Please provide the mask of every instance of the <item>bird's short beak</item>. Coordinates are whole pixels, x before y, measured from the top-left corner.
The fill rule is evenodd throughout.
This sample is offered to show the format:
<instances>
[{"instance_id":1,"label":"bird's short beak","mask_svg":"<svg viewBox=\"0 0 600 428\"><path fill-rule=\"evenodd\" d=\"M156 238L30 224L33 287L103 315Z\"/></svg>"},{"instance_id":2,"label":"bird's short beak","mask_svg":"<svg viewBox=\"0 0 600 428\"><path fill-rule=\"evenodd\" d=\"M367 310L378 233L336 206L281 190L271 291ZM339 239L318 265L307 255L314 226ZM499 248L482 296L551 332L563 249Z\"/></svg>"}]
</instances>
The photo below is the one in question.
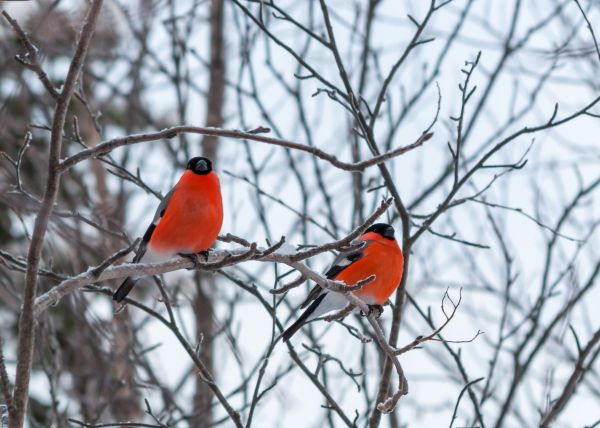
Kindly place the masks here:
<instances>
[{"instance_id":1,"label":"bird's short beak","mask_svg":"<svg viewBox=\"0 0 600 428\"><path fill-rule=\"evenodd\" d=\"M196 170L202 172L208 171L209 168L207 162L204 160L199 160L196 166Z\"/></svg>"}]
</instances>

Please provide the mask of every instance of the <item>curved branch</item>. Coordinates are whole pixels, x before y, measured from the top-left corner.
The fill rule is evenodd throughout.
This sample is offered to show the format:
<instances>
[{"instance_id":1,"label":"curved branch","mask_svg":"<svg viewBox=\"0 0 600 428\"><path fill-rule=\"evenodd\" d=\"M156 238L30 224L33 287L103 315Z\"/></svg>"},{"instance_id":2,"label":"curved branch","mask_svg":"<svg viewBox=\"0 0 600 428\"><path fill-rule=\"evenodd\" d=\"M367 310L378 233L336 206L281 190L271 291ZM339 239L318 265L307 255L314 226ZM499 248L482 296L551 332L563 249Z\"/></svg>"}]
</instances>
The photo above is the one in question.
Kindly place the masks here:
<instances>
[{"instance_id":1,"label":"curved branch","mask_svg":"<svg viewBox=\"0 0 600 428\"><path fill-rule=\"evenodd\" d=\"M182 125L168 128L155 132L135 134L113 139L102 143L71 156L60 163L59 168L60 172L64 172L80 162L106 154L117 148L135 144L173 138L180 134L184 133L255 141L306 152L328 162L338 168L346 171L361 172L369 167L380 164L388 160L401 155L420 146L432 137L433 133L422 134L414 143L406 145L364 161L353 163L342 162L336 157L315 147L305 145L286 140L264 136L258 133L270 132L269 128L258 128L257 130L248 132L236 130L229 130L210 127L201 127Z\"/></svg>"}]
</instances>

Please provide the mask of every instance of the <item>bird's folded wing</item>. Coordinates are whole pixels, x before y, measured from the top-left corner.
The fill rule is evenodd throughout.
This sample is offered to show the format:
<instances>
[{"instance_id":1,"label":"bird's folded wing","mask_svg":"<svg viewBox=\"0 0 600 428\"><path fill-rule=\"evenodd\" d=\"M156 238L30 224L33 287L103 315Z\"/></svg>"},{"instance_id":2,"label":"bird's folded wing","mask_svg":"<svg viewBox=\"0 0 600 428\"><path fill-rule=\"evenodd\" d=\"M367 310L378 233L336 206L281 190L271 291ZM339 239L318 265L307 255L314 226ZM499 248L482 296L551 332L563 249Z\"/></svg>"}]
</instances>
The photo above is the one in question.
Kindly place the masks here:
<instances>
[{"instance_id":1,"label":"bird's folded wing","mask_svg":"<svg viewBox=\"0 0 600 428\"><path fill-rule=\"evenodd\" d=\"M362 244L361 246L352 250L346 252L342 252L337 255L332 264L325 274L326 278L333 279L345 269L363 256L365 248L370 244L364 241L355 241L351 244ZM312 289L305 300L301 305L301 308L305 308L314 300L320 295L323 290L322 287L317 284Z\"/></svg>"},{"instance_id":2,"label":"bird's folded wing","mask_svg":"<svg viewBox=\"0 0 600 428\"><path fill-rule=\"evenodd\" d=\"M133 262L136 263L140 261L146 252L147 246L151 238L154 231L161 219L164 215L168 206L170 200L175 190L173 187L161 201L156 211L152 222L149 226L144 235L136 252Z\"/></svg>"},{"instance_id":3,"label":"bird's folded wing","mask_svg":"<svg viewBox=\"0 0 600 428\"><path fill-rule=\"evenodd\" d=\"M352 264L358 260L362 258L365 250L370 243L367 241L362 241L364 243L359 247L346 252L341 252L334 260L331 266L325 275L328 279L334 279L345 269ZM352 245L361 244L361 241L354 241Z\"/></svg>"}]
</instances>

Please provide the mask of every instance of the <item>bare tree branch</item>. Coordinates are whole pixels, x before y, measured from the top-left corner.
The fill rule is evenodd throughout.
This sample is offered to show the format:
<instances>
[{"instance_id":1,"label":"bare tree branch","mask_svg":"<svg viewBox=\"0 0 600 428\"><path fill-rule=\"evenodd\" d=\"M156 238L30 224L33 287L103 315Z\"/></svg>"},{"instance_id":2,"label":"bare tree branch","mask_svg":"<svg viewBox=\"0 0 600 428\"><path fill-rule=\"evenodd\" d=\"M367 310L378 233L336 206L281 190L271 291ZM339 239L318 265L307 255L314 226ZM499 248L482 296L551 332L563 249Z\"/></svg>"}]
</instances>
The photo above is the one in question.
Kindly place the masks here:
<instances>
[{"instance_id":1,"label":"bare tree branch","mask_svg":"<svg viewBox=\"0 0 600 428\"><path fill-rule=\"evenodd\" d=\"M62 161L59 168L61 172L71 168L76 164L84 160L97 157L110 152L119 147L140 143L173 138L182 133L197 134L255 141L306 152L326 161L340 169L348 171L363 171L369 167L380 164L388 160L401 155L413 149L418 147L431 138L432 133L424 134L411 144L354 164L341 161L334 156L314 147L275 138L259 136L258 132L268 132L268 129L262 128L254 132L247 132L206 127L182 126L176 126L156 132L132 135L107 141L89 149L80 152Z\"/></svg>"},{"instance_id":2,"label":"bare tree branch","mask_svg":"<svg viewBox=\"0 0 600 428\"><path fill-rule=\"evenodd\" d=\"M27 257L27 270L25 280L22 310L19 322L19 331L18 356L13 400L15 409L9 415L9 428L21 428L24 423L27 406L29 385L33 355L35 328L34 303L37 292L38 268L45 234L57 195L60 181L60 172L59 167L64 125L69 104L74 91L77 79L82 68L100 11L102 4L102 0L94 0L91 5L82 27L82 31L61 92L57 99L49 147L48 164L48 179L41 207L35 221L34 229Z\"/></svg>"}]
</instances>

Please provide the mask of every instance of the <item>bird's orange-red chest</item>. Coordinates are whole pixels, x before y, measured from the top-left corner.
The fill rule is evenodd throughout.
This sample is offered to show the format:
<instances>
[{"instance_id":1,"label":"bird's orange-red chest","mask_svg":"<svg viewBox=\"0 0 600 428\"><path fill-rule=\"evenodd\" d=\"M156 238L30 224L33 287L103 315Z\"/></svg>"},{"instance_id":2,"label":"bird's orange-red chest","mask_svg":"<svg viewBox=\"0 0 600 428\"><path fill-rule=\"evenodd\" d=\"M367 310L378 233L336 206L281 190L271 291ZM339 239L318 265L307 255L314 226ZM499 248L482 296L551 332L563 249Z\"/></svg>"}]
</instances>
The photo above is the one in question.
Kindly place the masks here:
<instances>
[{"instance_id":1,"label":"bird's orange-red chest","mask_svg":"<svg viewBox=\"0 0 600 428\"><path fill-rule=\"evenodd\" d=\"M385 238L373 232L362 235L361 240L368 241L369 245L365 249L362 258L353 263L337 275L335 279L351 285L374 274L377 278L354 293L368 304L383 305L397 288L402 278L404 261L402 252L397 241Z\"/></svg>"},{"instance_id":2,"label":"bird's orange-red chest","mask_svg":"<svg viewBox=\"0 0 600 428\"><path fill-rule=\"evenodd\" d=\"M213 245L222 226L223 216L222 200L218 176L213 172L201 176L187 169L176 185L165 212L158 224L149 242L149 247L158 254L169 255L177 253L195 253L206 250Z\"/></svg>"}]
</instances>

